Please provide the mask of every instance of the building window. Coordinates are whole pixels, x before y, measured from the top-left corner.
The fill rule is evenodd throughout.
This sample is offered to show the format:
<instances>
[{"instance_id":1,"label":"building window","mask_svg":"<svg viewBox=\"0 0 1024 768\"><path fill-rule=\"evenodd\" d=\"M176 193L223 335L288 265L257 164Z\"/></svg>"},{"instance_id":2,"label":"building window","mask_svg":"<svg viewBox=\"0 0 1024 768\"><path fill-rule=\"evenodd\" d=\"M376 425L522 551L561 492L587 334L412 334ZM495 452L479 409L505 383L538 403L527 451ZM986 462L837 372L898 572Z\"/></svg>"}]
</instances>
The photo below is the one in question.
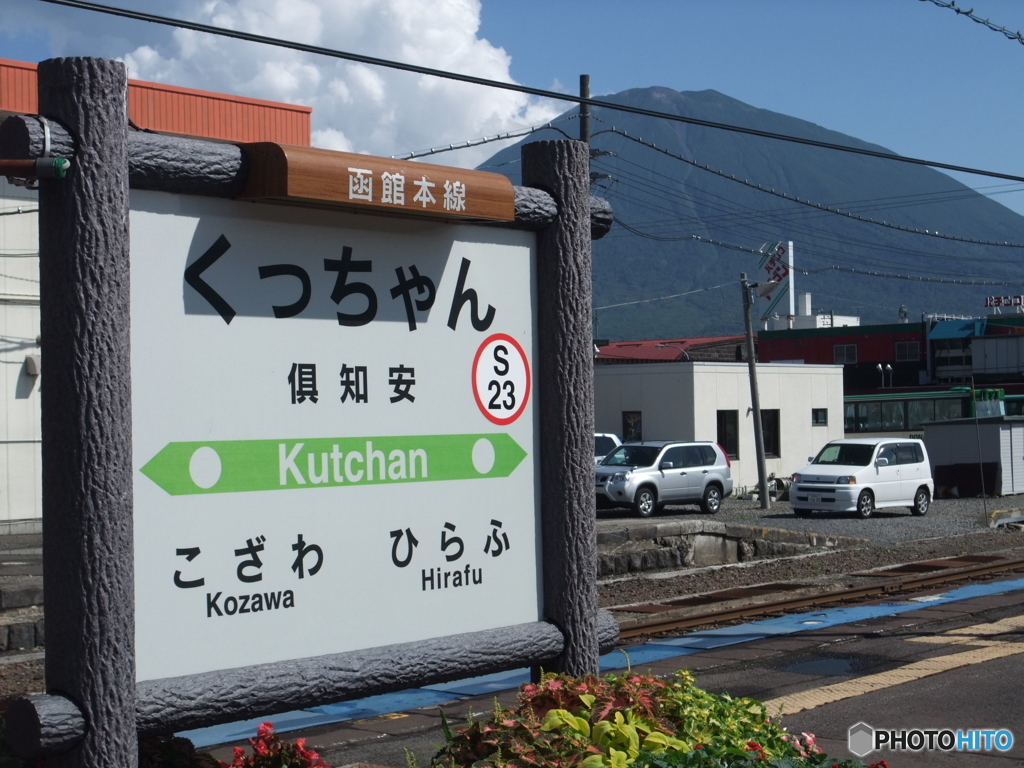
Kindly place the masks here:
<instances>
[{"instance_id":1,"label":"building window","mask_svg":"<svg viewBox=\"0 0 1024 768\"><path fill-rule=\"evenodd\" d=\"M828 426L828 408L812 408L812 426Z\"/></svg>"},{"instance_id":2,"label":"building window","mask_svg":"<svg viewBox=\"0 0 1024 768\"><path fill-rule=\"evenodd\" d=\"M638 442L643 440L642 431L642 412L636 411L622 412L622 433L624 442Z\"/></svg>"},{"instance_id":3,"label":"building window","mask_svg":"<svg viewBox=\"0 0 1024 768\"><path fill-rule=\"evenodd\" d=\"M906 361L919 361L920 357L919 344L917 341L904 341L895 343L895 358L897 362Z\"/></svg>"},{"instance_id":4,"label":"building window","mask_svg":"<svg viewBox=\"0 0 1024 768\"><path fill-rule=\"evenodd\" d=\"M717 442L731 459L738 459L738 410L718 410L717 415Z\"/></svg>"},{"instance_id":5,"label":"building window","mask_svg":"<svg viewBox=\"0 0 1024 768\"><path fill-rule=\"evenodd\" d=\"M846 345L834 345L834 364L853 364L857 363L857 346L854 344Z\"/></svg>"},{"instance_id":6,"label":"building window","mask_svg":"<svg viewBox=\"0 0 1024 768\"><path fill-rule=\"evenodd\" d=\"M765 454L768 457L778 458L780 455L780 422L779 415L780 413L778 409L761 410L762 430Z\"/></svg>"}]
</instances>

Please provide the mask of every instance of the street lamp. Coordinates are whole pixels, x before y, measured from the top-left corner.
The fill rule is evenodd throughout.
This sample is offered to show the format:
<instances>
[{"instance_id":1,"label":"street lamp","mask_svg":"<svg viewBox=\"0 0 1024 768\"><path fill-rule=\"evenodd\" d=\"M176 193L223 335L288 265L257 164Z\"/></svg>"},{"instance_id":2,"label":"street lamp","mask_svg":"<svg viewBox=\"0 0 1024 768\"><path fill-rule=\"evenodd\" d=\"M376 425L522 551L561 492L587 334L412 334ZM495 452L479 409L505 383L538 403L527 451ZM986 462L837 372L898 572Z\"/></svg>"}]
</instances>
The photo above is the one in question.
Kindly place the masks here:
<instances>
[{"instance_id":1,"label":"street lamp","mask_svg":"<svg viewBox=\"0 0 1024 768\"><path fill-rule=\"evenodd\" d=\"M893 384L894 372L892 367L890 364L886 364L884 369L889 375L889 387L892 388Z\"/></svg>"},{"instance_id":2,"label":"street lamp","mask_svg":"<svg viewBox=\"0 0 1024 768\"><path fill-rule=\"evenodd\" d=\"M661 343L663 344L657 344L655 348L657 349L670 348L675 349L681 352L685 357L685 361L690 362L691 359L687 351L683 348L675 345Z\"/></svg>"},{"instance_id":3,"label":"street lamp","mask_svg":"<svg viewBox=\"0 0 1024 768\"><path fill-rule=\"evenodd\" d=\"M882 378L882 382L881 387L885 389L885 375L882 364L878 363L876 366L876 369L880 374Z\"/></svg>"},{"instance_id":4,"label":"street lamp","mask_svg":"<svg viewBox=\"0 0 1024 768\"><path fill-rule=\"evenodd\" d=\"M756 366L751 318L752 292L756 290L758 297L771 293L778 284L777 280L759 284L748 284L746 273L741 273L741 284L744 306L744 318L746 334L746 343L754 426L755 446L757 461L760 507L764 510L769 509L770 503L768 494L763 433L756 374Z\"/></svg>"}]
</instances>

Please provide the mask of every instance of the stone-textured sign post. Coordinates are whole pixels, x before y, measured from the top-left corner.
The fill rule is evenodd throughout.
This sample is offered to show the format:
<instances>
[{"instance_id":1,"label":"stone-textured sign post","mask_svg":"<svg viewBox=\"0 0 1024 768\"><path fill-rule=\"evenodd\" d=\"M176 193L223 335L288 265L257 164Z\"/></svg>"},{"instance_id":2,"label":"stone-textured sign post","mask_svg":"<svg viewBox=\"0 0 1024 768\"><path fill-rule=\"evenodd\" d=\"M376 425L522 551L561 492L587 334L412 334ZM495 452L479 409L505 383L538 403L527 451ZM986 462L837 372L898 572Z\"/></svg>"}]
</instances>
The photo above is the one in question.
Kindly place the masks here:
<instances>
[{"instance_id":1,"label":"stone-textured sign post","mask_svg":"<svg viewBox=\"0 0 1024 768\"><path fill-rule=\"evenodd\" d=\"M73 161L67 178L40 181L40 230L42 345L48 362L43 397L44 576L47 618L46 693L17 700L7 715L8 736L16 751L26 757L45 756L47 766L94 768L137 765L137 734L199 727L526 666L578 674L597 672L599 652L610 649L619 635L613 617L597 608L595 506L592 483L593 397L592 376L590 239L604 234L612 222L608 205L590 196L587 145L573 141L541 142L524 148L524 182L529 186L513 189L502 177L415 164L395 170L392 163L308 149L283 148L266 144L239 147L128 131L125 69L120 63L86 57L44 61L39 67L40 110L45 118L13 117L0 127L0 158L22 160L64 155ZM442 357L467 340L481 345L472 369L475 377L480 356L506 342L517 349L521 376L529 377L533 365L536 413L518 405L500 418L490 416L479 390L499 383L474 378L476 404L455 414L464 421L472 415L475 435L439 435L441 440L469 437L497 446L504 437L490 423L505 429L522 414L527 414L518 425L524 468L515 478L535 478L525 491L525 517L509 509L509 518L524 521L521 531L538 529L542 542L515 539L515 559L505 558L501 563L524 563L522 585L518 589L520 623L501 627L502 615L480 622L465 621L455 634L436 636L439 629L407 630L406 642L392 642L392 635L365 643L352 639L301 648L243 649L253 656L241 666L224 665L224 639L219 656L194 662L189 653L175 647L176 661L165 660L149 641L136 649L136 637L159 637L159 622L168 619L152 608L168 595L167 615L174 611L202 629L233 636L240 626L273 628L278 613L240 620L233 610L237 598L198 594L203 578L209 578L212 591L224 589L223 565L212 550L224 549L225 540L203 539L204 554L203 572L174 572L200 554L199 543L191 540L195 530L186 528L181 541L163 543L158 526L202 511L203 492L224 493L233 503L237 522L240 499L258 501L257 493L273 493L275 499L296 499L288 509L306 514L296 547L302 548L304 533L312 538L314 528L339 543L337 516L318 523L315 508L326 500L384 498L397 486L354 487L354 477L339 478L337 468L328 484L326 451L320 489L296 490L284 487L288 478L304 483L303 470L293 460L303 443L292 438L285 456L285 434L247 436L231 433L239 421L211 426L208 437L171 434L182 427L172 410L161 420L152 415L172 390L154 389L153 381L165 382L168 375L154 362L153 349L164 338L175 343L179 360L186 360L189 348L220 365L212 337L218 333L226 347L239 339L262 339L260 328L275 333L286 327L310 340L343 322L338 298L326 306L322 272L324 252L338 236L361 244L357 259L380 258L377 273L360 267L362 281L378 280L377 294L386 297L381 282L396 272L387 254L406 251L372 239L378 217L357 220L346 218L354 192L393 220L394 226L381 228L392 238L427 232L435 249L446 237L477 260L478 289L497 284L508 328L492 329L485 342L482 328L464 319L457 334L455 321L471 296L475 314L476 292L463 287L469 260L460 255L464 268L445 248L419 265L436 269L439 294L443 283L448 298L459 274L451 307L435 308L431 326L426 316L418 318L425 326L412 339L443 338L452 340ZM373 198L373 179L386 172L390 179L415 173L423 189L451 186L453 193L486 188L487 208L439 208L430 223L404 214L424 215L425 210L389 211L398 198ZM276 304L272 316L257 308L256 292L240 293L242 284L261 286L262 278L305 275L303 297L283 313ZM218 488L218 475L231 469L231 451L262 451L271 441L274 454L270 476L246 475L248 485L233 480ZM271 240L285 230L308 251L296 246L293 256L308 261L256 269L260 238ZM421 594L418 571L387 596L392 600L417 600L418 622L426 626L440 621ZM335 602L318 604L308 581L292 583L304 606L320 605L320 612L343 611L344 588L364 588L351 581L338 581ZM519 293L509 293L505 285L486 277L504 255L518 260ZM386 556L367 555L375 568L407 565L392 552L387 534L363 527L379 553L382 538ZM456 228L445 229L461 214L466 222L538 231L534 245L533 236L463 226L464 238L455 238ZM224 452L211 479L198 480L187 457L218 455L217 450ZM466 403L469 367L438 373ZM236 564L242 581L255 581L253 569L261 567L258 558L239 564L230 560L231 548L227 550L227 580L234 579ZM479 501L460 512L460 535L479 519L491 518ZM168 194L251 199L254 203L196 204L194 197L177 202ZM311 576L324 564L325 573L344 559L324 550L307 564ZM246 247L246 226L230 223L255 215L250 231L269 226L264 219L279 222ZM380 335L406 333L403 315L377 322ZM236 226L233 255L206 276L203 272L232 246L220 228ZM489 461L477 465L477 476L455 482L496 484ZM303 439L310 445L356 439L350 434L312 434ZM422 570L422 593L440 586L442 568ZM451 171L454 176L468 174L465 188L439 179L430 184L427 174ZM144 355L135 354L136 405L134 417L130 349L142 339ZM132 263L139 269L132 274L145 309L136 313L129 278ZM317 207L317 212L265 206L270 200ZM387 421L382 432L360 434L427 435L431 433L403 432ZM286 563L266 579L303 578L288 571ZM219 290L234 290L232 308L211 284L220 276ZM129 186L164 193L139 195L129 206ZM251 519L272 528L274 517L253 511ZM302 319L290 319L310 304L310 280L315 284L311 308ZM508 359L506 349L491 360L496 372ZM365 441L365 454L358 461L372 462L370 438L357 438ZM437 493L402 484L400 493ZM283 261L289 249L274 246L274 258ZM133 511L133 500L149 499L145 509ZM189 418L202 424L204 411L194 409ZM205 228L191 235L190 222L202 222ZM139 604L136 633L136 601L147 594L150 602ZM309 347L311 355L325 345L315 340ZM264 367L282 362L268 353ZM274 374L274 387L284 386L285 377ZM359 282L363 294L374 292L368 282ZM129 224L138 241L129 249ZM490 558L500 553L496 548L488 557L488 568L498 568ZM233 284L222 282L230 273L239 276ZM315 466L310 453L309 477L312 481ZM526 343L520 345L509 333L520 334ZM249 553L263 549L249 540ZM173 393L166 401L168 408L175 406ZM405 481L402 472L388 480ZM344 184L335 182L341 173L346 174ZM245 530L242 539L260 532ZM130 328L130 318L144 319ZM509 584L499 576L493 585ZM389 437L373 438L381 446ZM410 313L409 332L416 328ZM398 572L389 570L392 585ZM537 596L537 576L543 579ZM202 401L193 397L189 408ZM495 527L495 548L500 538Z\"/></svg>"},{"instance_id":2,"label":"stone-textured sign post","mask_svg":"<svg viewBox=\"0 0 1024 768\"><path fill-rule=\"evenodd\" d=\"M549 192L560 207L557 220L538 234L538 284L540 360L542 523L544 582L544 598L547 618L562 630L567 643L554 668L576 676L596 671L598 664L596 567L597 563L596 520L592 465L594 423L589 192L589 146L579 141L548 141L528 144L523 147L523 184Z\"/></svg>"},{"instance_id":3,"label":"stone-textured sign post","mask_svg":"<svg viewBox=\"0 0 1024 768\"><path fill-rule=\"evenodd\" d=\"M42 391L43 534L45 602L47 618L46 687L50 697L64 697L82 713L62 718L73 728L49 748L77 743L72 749L47 756L47 765L82 767L136 765L137 759L135 704L131 404L129 322L127 123L127 77L122 63L98 59L68 58L43 61L38 68L40 112L63 126L75 140L75 163L65 180L41 180L39 194L41 338L50 367ZM10 728L11 738L29 736Z\"/></svg>"}]
</instances>

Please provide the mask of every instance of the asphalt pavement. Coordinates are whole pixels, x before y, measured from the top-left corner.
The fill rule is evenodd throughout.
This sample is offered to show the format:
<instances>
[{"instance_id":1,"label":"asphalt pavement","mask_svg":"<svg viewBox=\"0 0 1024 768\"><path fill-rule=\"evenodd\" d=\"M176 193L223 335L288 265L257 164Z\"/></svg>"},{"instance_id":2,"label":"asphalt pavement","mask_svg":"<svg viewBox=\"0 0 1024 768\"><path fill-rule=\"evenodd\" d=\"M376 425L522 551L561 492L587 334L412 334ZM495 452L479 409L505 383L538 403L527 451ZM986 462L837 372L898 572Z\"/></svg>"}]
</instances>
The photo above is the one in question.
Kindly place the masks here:
<instances>
[{"instance_id":1,"label":"asphalt pavement","mask_svg":"<svg viewBox=\"0 0 1024 768\"><path fill-rule=\"evenodd\" d=\"M667 658L633 651L633 667L663 675L685 668L692 671L703 689L762 699L791 732L813 732L829 756L849 758L848 730L861 723L877 731L912 733L979 730L1008 731L1018 740L1007 750L942 751L877 749L862 757L869 763L884 758L892 768L947 766L990 768L1024 765L1024 696L1018 680L1024 645L1024 580L1014 580L1010 591L999 581L969 589L978 596L943 602L952 592L921 593L909 600L887 603L883 600L863 608L845 609L849 622L830 624L828 612L801 614L798 618L806 630L777 635L749 625L727 629L736 636L757 638ZM496 706L514 703L514 689L451 700L442 705L406 710L289 733L289 738L304 736L335 767L360 762L400 768L412 760L424 766L444 740L439 721L442 708L452 724L489 714ZM213 748L214 756L229 759L233 744Z\"/></svg>"}]
</instances>

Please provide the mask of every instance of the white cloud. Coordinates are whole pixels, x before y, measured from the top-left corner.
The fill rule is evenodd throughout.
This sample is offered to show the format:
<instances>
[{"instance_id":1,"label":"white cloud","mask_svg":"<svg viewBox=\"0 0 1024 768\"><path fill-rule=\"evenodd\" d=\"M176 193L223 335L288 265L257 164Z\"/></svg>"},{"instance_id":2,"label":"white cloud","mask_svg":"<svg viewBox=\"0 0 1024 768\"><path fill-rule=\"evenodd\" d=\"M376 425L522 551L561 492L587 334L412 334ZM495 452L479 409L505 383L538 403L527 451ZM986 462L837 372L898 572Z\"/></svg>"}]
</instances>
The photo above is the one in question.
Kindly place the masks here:
<instances>
[{"instance_id":1,"label":"white cloud","mask_svg":"<svg viewBox=\"0 0 1024 768\"><path fill-rule=\"evenodd\" d=\"M540 101L526 95L175 29L119 52L134 78L312 106L313 141L316 146L381 155L398 154L509 131L548 121L566 108L562 104ZM221 0L166 0L160 13L245 31L512 83L509 54L479 36L480 0ZM471 166L491 155L501 145L493 144L434 157L433 162Z\"/></svg>"}]
</instances>

